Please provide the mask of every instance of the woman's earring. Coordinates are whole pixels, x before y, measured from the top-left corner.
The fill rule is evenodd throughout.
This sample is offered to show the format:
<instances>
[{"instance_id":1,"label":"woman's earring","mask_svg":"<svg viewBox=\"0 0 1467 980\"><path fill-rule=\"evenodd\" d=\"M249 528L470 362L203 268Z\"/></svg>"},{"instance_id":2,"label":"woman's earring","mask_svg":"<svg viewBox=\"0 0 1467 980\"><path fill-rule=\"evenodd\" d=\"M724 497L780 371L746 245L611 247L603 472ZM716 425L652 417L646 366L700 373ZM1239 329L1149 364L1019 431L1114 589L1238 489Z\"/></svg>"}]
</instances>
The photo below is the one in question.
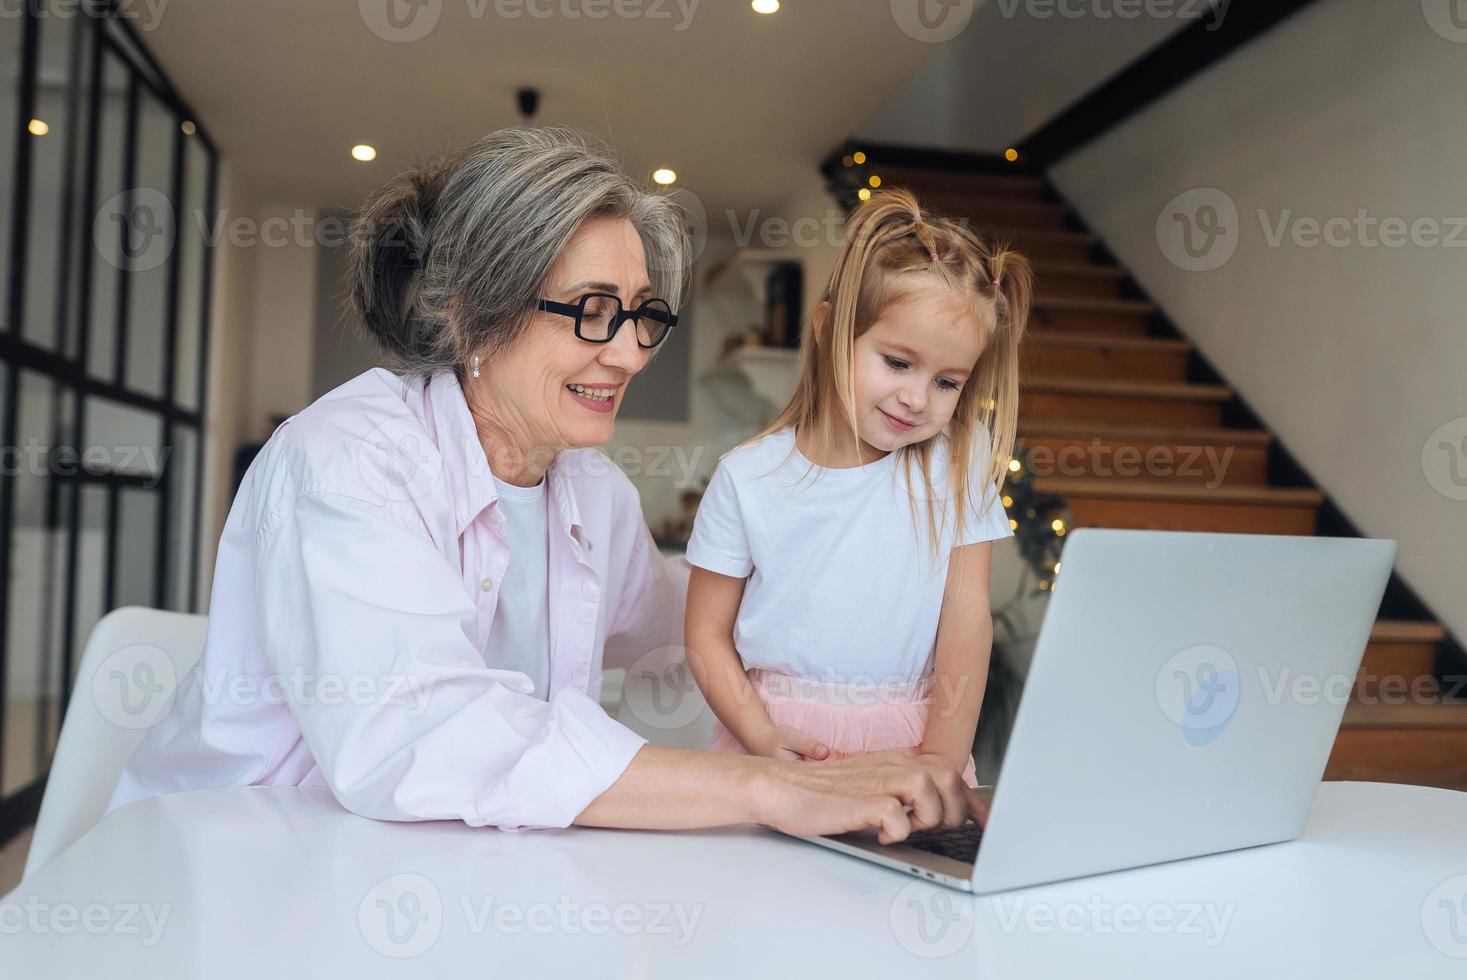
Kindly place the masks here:
<instances>
[{"instance_id":1,"label":"woman's earring","mask_svg":"<svg viewBox=\"0 0 1467 980\"><path fill-rule=\"evenodd\" d=\"M480 359L479 355L473 355L471 362L471 374L473 378L480 378Z\"/></svg>"}]
</instances>

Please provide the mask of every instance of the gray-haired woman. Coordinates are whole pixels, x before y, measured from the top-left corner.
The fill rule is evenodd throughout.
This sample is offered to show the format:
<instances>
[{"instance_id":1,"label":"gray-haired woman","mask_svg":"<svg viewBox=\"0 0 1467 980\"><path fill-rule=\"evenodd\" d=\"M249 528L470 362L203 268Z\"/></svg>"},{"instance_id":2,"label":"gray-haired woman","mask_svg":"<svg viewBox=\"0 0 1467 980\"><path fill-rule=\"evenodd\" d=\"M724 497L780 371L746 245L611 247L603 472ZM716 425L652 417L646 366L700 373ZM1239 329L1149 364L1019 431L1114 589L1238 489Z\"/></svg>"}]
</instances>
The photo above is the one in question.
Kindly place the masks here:
<instances>
[{"instance_id":1,"label":"gray-haired woman","mask_svg":"<svg viewBox=\"0 0 1467 980\"><path fill-rule=\"evenodd\" d=\"M902 839L912 829L960 823L983 807L954 770L892 754L834 762L794 762L655 747L608 717L597 704L602 669L681 641L682 591L652 544L632 483L594 448L609 441L624 389L676 324L687 281L690 248L682 218L668 199L643 192L605 153L571 130L515 129L493 133L438 164L396 179L373 197L353 228L351 291L358 314L400 370L373 369L330 392L279 427L251 465L228 516L217 559L205 652L130 762L107 808L159 793L202 787L326 784L345 808L388 820L454 819L501 827L692 828L753 821L808 835L877 827L883 840Z\"/></svg>"}]
</instances>

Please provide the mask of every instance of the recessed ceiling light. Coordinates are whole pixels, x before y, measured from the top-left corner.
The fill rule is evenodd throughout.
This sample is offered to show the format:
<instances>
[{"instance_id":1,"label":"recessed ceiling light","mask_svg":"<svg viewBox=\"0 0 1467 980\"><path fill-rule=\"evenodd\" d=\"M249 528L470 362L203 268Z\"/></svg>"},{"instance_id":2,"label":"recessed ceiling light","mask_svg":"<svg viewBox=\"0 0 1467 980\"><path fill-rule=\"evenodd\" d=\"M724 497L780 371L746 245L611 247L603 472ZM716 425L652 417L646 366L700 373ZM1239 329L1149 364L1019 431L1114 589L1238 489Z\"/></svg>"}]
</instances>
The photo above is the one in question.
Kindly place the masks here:
<instances>
[{"instance_id":1,"label":"recessed ceiling light","mask_svg":"<svg viewBox=\"0 0 1467 980\"><path fill-rule=\"evenodd\" d=\"M752 8L756 13L763 14L772 14L776 12L780 9L780 5L779 0L752 0Z\"/></svg>"},{"instance_id":2,"label":"recessed ceiling light","mask_svg":"<svg viewBox=\"0 0 1467 980\"><path fill-rule=\"evenodd\" d=\"M676 181L677 175L675 171L669 168L658 168L652 172L652 178L658 185L671 185Z\"/></svg>"},{"instance_id":3,"label":"recessed ceiling light","mask_svg":"<svg viewBox=\"0 0 1467 980\"><path fill-rule=\"evenodd\" d=\"M49 125L44 121L37 118L32 118L29 123L28 130L32 135L39 136L45 136L49 131Z\"/></svg>"},{"instance_id":4,"label":"recessed ceiling light","mask_svg":"<svg viewBox=\"0 0 1467 980\"><path fill-rule=\"evenodd\" d=\"M358 144L353 147L351 152L353 157L358 161L367 162L374 160L376 156L376 151L374 147L366 144Z\"/></svg>"}]
</instances>

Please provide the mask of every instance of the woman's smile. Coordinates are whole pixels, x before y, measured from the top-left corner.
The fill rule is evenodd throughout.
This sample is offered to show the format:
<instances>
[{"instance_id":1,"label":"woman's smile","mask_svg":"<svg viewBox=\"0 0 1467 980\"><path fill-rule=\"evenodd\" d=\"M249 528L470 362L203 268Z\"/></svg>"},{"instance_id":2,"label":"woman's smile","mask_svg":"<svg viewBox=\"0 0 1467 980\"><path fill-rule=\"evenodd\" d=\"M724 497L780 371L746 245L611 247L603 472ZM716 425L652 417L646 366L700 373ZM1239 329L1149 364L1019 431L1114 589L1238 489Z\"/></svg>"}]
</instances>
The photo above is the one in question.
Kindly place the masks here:
<instances>
[{"instance_id":1,"label":"woman's smile","mask_svg":"<svg viewBox=\"0 0 1467 980\"><path fill-rule=\"evenodd\" d=\"M621 385L595 385L567 384L566 388L577 402L590 410L600 413L610 412L614 410L616 402L616 394Z\"/></svg>"}]
</instances>

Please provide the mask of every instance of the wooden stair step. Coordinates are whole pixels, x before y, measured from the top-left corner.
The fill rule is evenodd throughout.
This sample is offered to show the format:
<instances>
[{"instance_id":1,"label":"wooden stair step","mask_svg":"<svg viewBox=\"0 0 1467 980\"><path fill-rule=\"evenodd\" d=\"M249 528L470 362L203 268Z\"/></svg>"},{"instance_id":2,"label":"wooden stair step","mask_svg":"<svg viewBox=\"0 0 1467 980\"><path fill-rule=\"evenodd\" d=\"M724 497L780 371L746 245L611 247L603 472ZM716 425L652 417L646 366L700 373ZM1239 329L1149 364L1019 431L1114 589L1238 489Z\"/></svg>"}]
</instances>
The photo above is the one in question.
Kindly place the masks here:
<instances>
[{"instance_id":1,"label":"wooden stair step","mask_svg":"<svg viewBox=\"0 0 1467 980\"><path fill-rule=\"evenodd\" d=\"M1050 330L1035 330L1027 333L1021 351L1021 376L1061 376L1177 382L1184 380L1192 347L1188 342L1177 339L1078 333Z\"/></svg>"},{"instance_id":2,"label":"wooden stair step","mask_svg":"<svg viewBox=\"0 0 1467 980\"><path fill-rule=\"evenodd\" d=\"M1050 436L1094 436L1104 440L1127 441L1131 440L1196 445L1252 445L1267 446L1273 439L1267 431L1241 428L1155 426L1116 424L1098 424L1086 421L1044 420L1021 420L1017 429L1021 435Z\"/></svg>"},{"instance_id":3,"label":"wooden stair step","mask_svg":"<svg viewBox=\"0 0 1467 980\"><path fill-rule=\"evenodd\" d=\"M1073 298L1056 297L1035 300L1034 307L1038 309L1072 312L1086 312L1149 316L1157 313L1157 307L1149 301L1128 299L1113 299Z\"/></svg>"},{"instance_id":4,"label":"wooden stair step","mask_svg":"<svg viewBox=\"0 0 1467 980\"><path fill-rule=\"evenodd\" d=\"M868 172L880 176L884 186L894 186L909 189L921 199L923 193L936 194L969 194L981 196L1000 196L1017 199L1043 199L1046 195L1046 185L1043 177L1024 173L994 174L966 171L940 171L898 166L882 165L878 159L868 162Z\"/></svg>"},{"instance_id":5,"label":"wooden stair step","mask_svg":"<svg viewBox=\"0 0 1467 980\"><path fill-rule=\"evenodd\" d=\"M1346 706L1341 727L1334 744L1324 778L1406 783L1462 790L1467 789L1467 702L1440 701L1435 703L1382 704L1352 703Z\"/></svg>"},{"instance_id":6,"label":"wooden stair step","mask_svg":"<svg viewBox=\"0 0 1467 980\"><path fill-rule=\"evenodd\" d=\"M1036 199L1014 198L986 195L959 196L928 193L918 195L925 208L929 202L935 212L956 218L965 219L985 229L1016 233L1019 229L1052 230L1061 231L1067 229L1070 215L1069 209L1061 203Z\"/></svg>"},{"instance_id":7,"label":"wooden stair step","mask_svg":"<svg viewBox=\"0 0 1467 980\"><path fill-rule=\"evenodd\" d=\"M1088 232L1031 229L1027 228L1010 228L1014 248L1032 261L1046 261L1051 260L1072 263L1084 263L1089 261L1093 250L1099 242L1098 237Z\"/></svg>"},{"instance_id":8,"label":"wooden stair step","mask_svg":"<svg viewBox=\"0 0 1467 980\"><path fill-rule=\"evenodd\" d=\"M1030 320L1035 326L1054 331L1071 331L1092 334L1144 336L1149 323L1158 311L1155 305L1147 301L1113 298L1083 297L1046 297L1035 299Z\"/></svg>"},{"instance_id":9,"label":"wooden stair step","mask_svg":"<svg viewBox=\"0 0 1467 980\"><path fill-rule=\"evenodd\" d=\"M1233 395L1227 386L1168 382L1055 377L1042 377L1030 380L1021 400L1020 415L1026 419L1092 420L1096 422L1213 427L1221 425L1221 405Z\"/></svg>"},{"instance_id":10,"label":"wooden stair step","mask_svg":"<svg viewBox=\"0 0 1467 980\"><path fill-rule=\"evenodd\" d=\"M1317 510L1324 496L1313 489L1222 485L1210 487L1173 480L1111 479L1055 476L1034 478L1033 485L1038 492L1060 496L1071 510L1073 527L1099 527L1244 533L1266 533L1311 535L1317 532Z\"/></svg>"},{"instance_id":11,"label":"wooden stair step","mask_svg":"<svg viewBox=\"0 0 1467 980\"><path fill-rule=\"evenodd\" d=\"M1446 638L1446 630L1438 622L1419 620L1390 620L1383 619L1375 621L1370 638L1371 642L1390 643L1436 643Z\"/></svg>"},{"instance_id":12,"label":"wooden stair step","mask_svg":"<svg viewBox=\"0 0 1467 980\"><path fill-rule=\"evenodd\" d=\"M1282 505L1304 507L1316 506L1324 501L1323 494L1315 489L1304 487L1200 487L1168 479L1138 480L1099 478L1037 477L1034 482L1035 489L1045 493L1056 493L1067 499L1079 496L1123 500L1173 501L1211 503L1234 503L1264 506Z\"/></svg>"},{"instance_id":13,"label":"wooden stair step","mask_svg":"<svg viewBox=\"0 0 1467 980\"><path fill-rule=\"evenodd\" d=\"M1032 263L1036 279L1037 296L1041 299L1053 297L1086 298L1119 298L1128 276L1126 270L1117 266L1094 262L1071 263L1034 259Z\"/></svg>"},{"instance_id":14,"label":"wooden stair step","mask_svg":"<svg viewBox=\"0 0 1467 980\"><path fill-rule=\"evenodd\" d=\"M1182 483L1265 485L1268 479L1268 434L1262 431L1234 429L1194 429L1092 424L1085 422L1025 422L1020 423L1018 434L1031 474L1142 480L1161 478Z\"/></svg>"},{"instance_id":15,"label":"wooden stair step","mask_svg":"<svg viewBox=\"0 0 1467 980\"><path fill-rule=\"evenodd\" d=\"M1341 729L1360 730L1407 729L1430 730L1456 730L1467 734L1467 701L1450 701L1437 697L1422 703L1411 701L1399 704L1377 703L1351 703L1346 706L1341 725Z\"/></svg>"},{"instance_id":16,"label":"wooden stair step","mask_svg":"<svg viewBox=\"0 0 1467 980\"><path fill-rule=\"evenodd\" d=\"M1433 674L1437 644L1447 635L1441 624L1428 621L1394 620L1377 620L1373 627L1355 684L1355 699L1365 701L1402 696L1420 679L1429 678L1434 682Z\"/></svg>"}]
</instances>

